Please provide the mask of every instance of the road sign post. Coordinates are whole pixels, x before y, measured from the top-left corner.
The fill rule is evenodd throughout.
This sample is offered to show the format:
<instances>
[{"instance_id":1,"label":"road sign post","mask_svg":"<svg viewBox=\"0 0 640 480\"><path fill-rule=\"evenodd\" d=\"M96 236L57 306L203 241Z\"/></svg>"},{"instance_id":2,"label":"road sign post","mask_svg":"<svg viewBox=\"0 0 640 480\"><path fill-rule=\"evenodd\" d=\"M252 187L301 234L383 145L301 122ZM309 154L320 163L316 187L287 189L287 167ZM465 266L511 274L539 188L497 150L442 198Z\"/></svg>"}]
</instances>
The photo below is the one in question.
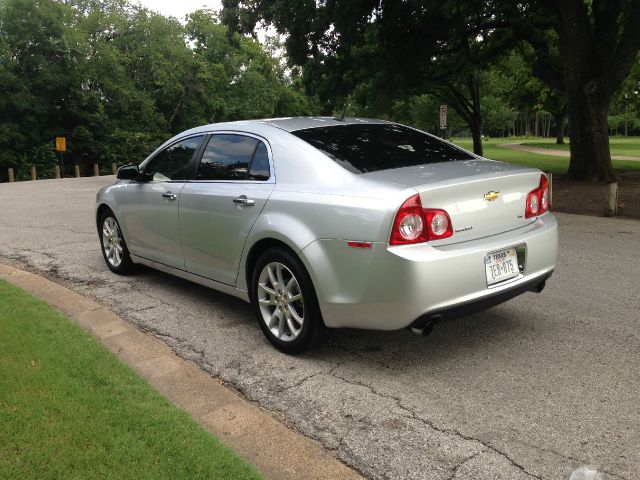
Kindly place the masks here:
<instances>
[{"instance_id":1,"label":"road sign post","mask_svg":"<svg viewBox=\"0 0 640 480\"><path fill-rule=\"evenodd\" d=\"M56 137L55 141L56 151L60 152L60 169L62 172L62 177L64 177L64 152L66 152L66 137Z\"/></svg>"},{"instance_id":2,"label":"road sign post","mask_svg":"<svg viewBox=\"0 0 640 480\"><path fill-rule=\"evenodd\" d=\"M447 120L447 105L444 104L440 106L439 113L439 118L440 128L442 131L442 138L446 138Z\"/></svg>"}]
</instances>

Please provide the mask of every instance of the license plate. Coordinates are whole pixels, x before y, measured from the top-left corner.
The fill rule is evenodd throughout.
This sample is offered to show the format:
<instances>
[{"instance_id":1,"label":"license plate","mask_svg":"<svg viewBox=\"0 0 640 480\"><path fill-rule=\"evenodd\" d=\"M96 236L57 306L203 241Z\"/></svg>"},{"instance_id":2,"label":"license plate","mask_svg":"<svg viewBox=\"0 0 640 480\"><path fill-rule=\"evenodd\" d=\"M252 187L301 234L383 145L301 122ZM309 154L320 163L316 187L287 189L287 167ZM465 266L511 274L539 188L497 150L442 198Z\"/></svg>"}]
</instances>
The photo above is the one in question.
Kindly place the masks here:
<instances>
[{"instance_id":1,"label":"license plate","mask_svg":"<svg viewBox=\"0 0 640 480\"><path fill-rule=\"evenodd\" d=\"M520 272L519 272L517 255L515 247L506 249L490 253L485 256L485 267L486 271L487 285L491 285L518 276Z\"/></svg>"}]
</instances>

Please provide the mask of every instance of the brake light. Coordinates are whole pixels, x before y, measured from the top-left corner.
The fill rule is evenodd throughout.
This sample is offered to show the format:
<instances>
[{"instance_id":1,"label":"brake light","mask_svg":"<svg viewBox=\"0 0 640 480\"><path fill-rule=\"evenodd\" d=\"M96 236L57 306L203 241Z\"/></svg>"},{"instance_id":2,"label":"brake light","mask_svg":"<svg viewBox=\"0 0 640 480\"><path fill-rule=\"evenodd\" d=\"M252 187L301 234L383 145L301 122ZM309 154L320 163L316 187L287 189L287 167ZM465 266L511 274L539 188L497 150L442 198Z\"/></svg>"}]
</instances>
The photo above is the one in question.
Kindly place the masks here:
<instances>
[{"instance_id":1,"label":"brake light","mask_svg":"<svg viewBox=\"0 0 640 480\"><path fill-rule=\"evenodd\" d=\"M525 211L525 218L529 218L538 216L548 211L550 207L549 197L549 183L546 175L542 174L538 188L535 189L528 193L526 200Z\"/></svg>"},{"instance_id":2,"label":"brake light","mask_svg":"<svg viewBox=\"0 0 640 480\"><path fill-rule=\"evenodd\" d=\"M396 245L418 243L427 241L426 230L427 223L421 203L420 196L417 194L409 198L402 204L395 217L390 239L390 245Z\"/></svg>"},{"instance_id":3,"label":"brake light","mask_svg":"<svg viewBox=\"0 0 640 480\"><path fill-rule=\"evenodd\" d=\"M446 211L439 209L423 209L420 197L417 193L404 202L396 214L393 225L390 238L389 245L399 245L421 243L428 241L450 237L453 233L451 222L449 216Z\"/></svg>"}]
</instances>

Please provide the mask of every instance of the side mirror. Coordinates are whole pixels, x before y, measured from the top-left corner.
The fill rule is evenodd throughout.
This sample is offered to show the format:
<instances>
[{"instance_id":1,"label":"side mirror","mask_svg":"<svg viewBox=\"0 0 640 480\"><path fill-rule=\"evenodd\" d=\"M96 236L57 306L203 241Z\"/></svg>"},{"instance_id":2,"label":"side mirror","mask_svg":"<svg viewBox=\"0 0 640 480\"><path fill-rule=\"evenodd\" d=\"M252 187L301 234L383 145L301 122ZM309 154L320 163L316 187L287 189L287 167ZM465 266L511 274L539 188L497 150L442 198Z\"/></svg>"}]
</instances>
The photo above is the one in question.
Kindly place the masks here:
<instances>
[{"instance_id":1,"label":"side mirror","mask_svg":"<svg viewBox=\"0 0 640 480\"><path fill-rule=\"evenodd\" d=\"M134 165L124 166L120 167L117 171L117 179L126 180L134 180L138 179L139 175L140 175L138 166Z\"/></svg>"}]
</instances>

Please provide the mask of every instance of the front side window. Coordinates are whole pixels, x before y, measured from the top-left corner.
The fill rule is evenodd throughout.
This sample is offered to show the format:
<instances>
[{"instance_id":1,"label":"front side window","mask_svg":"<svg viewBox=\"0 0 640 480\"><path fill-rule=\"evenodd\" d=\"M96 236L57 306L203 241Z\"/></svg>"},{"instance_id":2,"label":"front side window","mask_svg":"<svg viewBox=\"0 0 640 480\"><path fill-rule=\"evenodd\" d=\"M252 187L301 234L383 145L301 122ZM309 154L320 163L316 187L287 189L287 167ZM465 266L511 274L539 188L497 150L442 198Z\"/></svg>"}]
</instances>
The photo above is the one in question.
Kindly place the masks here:
<instances>
[{"instance_id":1,"label":"front side window","mask_svg":"<svg viewBox=\"0 0 640 480\"><path fill-rule=\"evenodd\" d=\"M353 124L311 128L291 132L324 153L350 172L358 174L411 166L442 162L474 159L470 154L443 141L419 131L401 125L390 124Z\"/></svg>"},{"instance_id":2,"label":"front side window","mask_svg":"<svg viewBox=\"0 0 640 480\"><path fill-rule=\"evenodd\" d=\"M148 162L143 171L148 175L152 176L152 181L186 180L190 169L193 156L200 145L204 136L195 136L174 144L159 153Z\"/></svg>"},{"instance_id":3,"label":"front side window","mask_svg":"<svg viewBox=\"0 0 640 480\"><path fill-rule=\"evenodd\" d=\"M269 176L269 163L267 150L264 143L252 137L232 134L216 134L211 137L202 155L196 175L196 180L267 180Z\"/></svg>"}]
</instances>

